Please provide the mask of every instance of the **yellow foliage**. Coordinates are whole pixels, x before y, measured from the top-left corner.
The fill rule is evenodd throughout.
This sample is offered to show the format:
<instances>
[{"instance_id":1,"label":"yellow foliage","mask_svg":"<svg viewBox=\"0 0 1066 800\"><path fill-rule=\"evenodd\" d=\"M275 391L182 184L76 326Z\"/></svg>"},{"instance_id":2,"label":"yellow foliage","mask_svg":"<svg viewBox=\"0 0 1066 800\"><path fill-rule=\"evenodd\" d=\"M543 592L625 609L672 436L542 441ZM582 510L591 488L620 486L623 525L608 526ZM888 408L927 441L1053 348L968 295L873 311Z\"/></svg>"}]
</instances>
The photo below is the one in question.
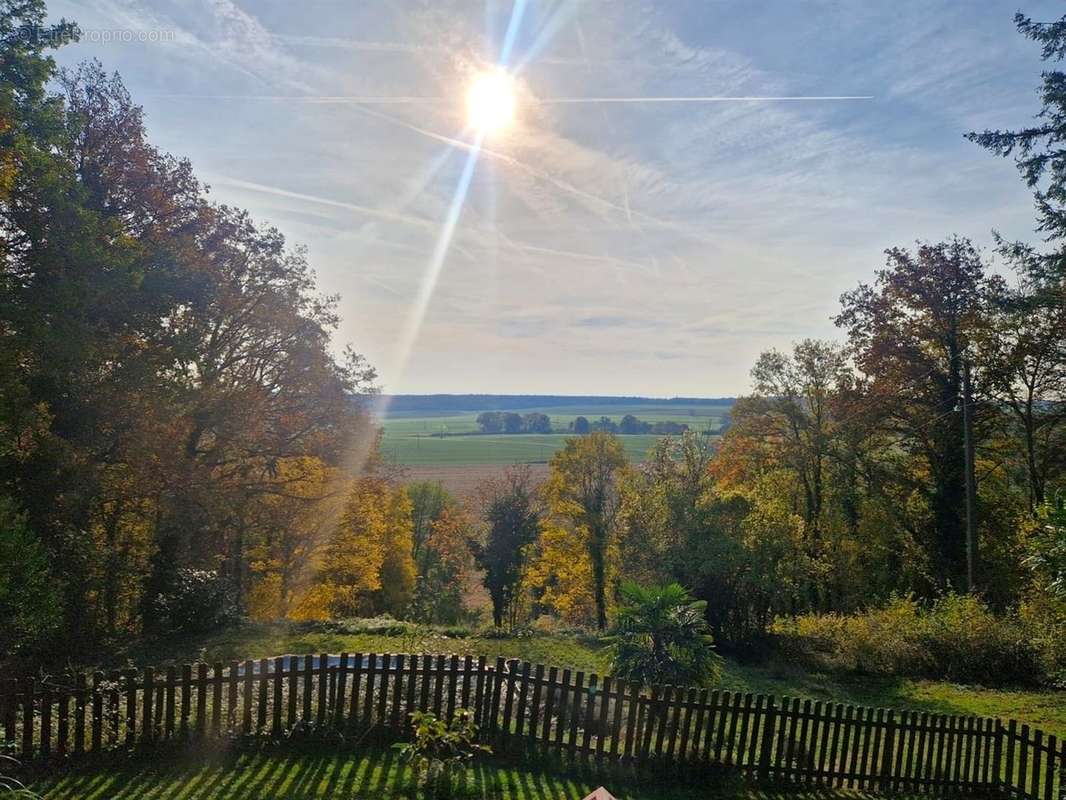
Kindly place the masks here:
<instances>
[{"instance_id":1,"label":"yellow foliage","mask_svg":"<svg viewBox=\"0 0 1066 800\"><path fill-rule=\"evenodd\" d=\"M578 625L593 625L596 621L596 609L593 588L592 566L588 550L588 531L584 528L572 529L549 523L543 527L538 544L538 551L530 563L524 579L526 586L544 592L538 599L541 603L569 624Z\"/></svg>"},{"instance_id":2,"label":"yellow foliage","mask_svg":"<svg viewBox=\"0 0 1066 800\"><path fill-rule=\"evenodd\" d=\"M413 596L416 576L416 567L413 554L414 538L411 499L404 488L392 488L387 499L383 542L384 554L379 577L380 590L378 610L398 617L405 612Z\"/></svg>"},{"instance_id":3,"label":"yellow foliage","mask_svg":"<svg viewBox=\"0 0 1066 800\"><path fill-rule=\"evenodd\" d=\"M334 615L349 616L385 612L399 614L404 611L413 593L416 572L413 554L413 528L411 503L406 492L377 477L364 477L354 480L340 519L327 548L321 575L329 609ZM320 603L315 599L310 605L317 607Z\"/></svg>"}]
</instances>

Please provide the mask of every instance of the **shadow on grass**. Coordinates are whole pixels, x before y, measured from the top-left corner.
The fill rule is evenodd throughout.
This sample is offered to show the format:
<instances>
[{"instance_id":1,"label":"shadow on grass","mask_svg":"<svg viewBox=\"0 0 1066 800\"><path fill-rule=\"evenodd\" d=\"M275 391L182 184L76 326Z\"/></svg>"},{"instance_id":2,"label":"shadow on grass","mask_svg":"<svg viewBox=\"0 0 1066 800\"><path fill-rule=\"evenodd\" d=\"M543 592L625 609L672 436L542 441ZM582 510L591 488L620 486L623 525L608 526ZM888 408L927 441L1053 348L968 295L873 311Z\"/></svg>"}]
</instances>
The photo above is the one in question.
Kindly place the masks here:
<instances>
[{"instance_id":1,"label":"shadow on grass","mask_svg":"<svg viewBox=\"0 0 1066 800\"><path fill-rule=\"evenodd\" d=\"M153 754L105 760L40 777L30 786L47 800L248 800L332 798L341 799L420 800L425 796L418 789L412 772L387 748L373 745L357 752L304 748L297 752L274 750L241 753L220 751ZM842 797L859 798L864 795L823 790L753 787L728 774L704 774L681 783L675 775L639 778L631 774L594 772L580 769L561 770L549 762L519 763L494 758L471 768L454 796L463 800L579 800L602 784L622 800L730 800L838 800Z\"/></svg>"}]
</instances>

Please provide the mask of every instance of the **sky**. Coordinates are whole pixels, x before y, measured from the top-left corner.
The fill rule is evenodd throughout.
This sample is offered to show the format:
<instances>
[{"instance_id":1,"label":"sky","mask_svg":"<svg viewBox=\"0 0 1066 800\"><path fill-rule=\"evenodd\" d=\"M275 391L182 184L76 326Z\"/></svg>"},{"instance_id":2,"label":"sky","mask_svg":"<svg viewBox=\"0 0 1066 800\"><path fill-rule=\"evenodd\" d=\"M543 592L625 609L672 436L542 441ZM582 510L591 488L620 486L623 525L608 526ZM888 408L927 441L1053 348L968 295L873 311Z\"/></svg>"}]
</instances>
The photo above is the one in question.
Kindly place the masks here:
<instances>
[{"instance_id":1,"label":"sky","mask_svg":"<svg viewBox=\"0 0 1066 800\"><path fill-rule=\"evenodd\" d=\"M104 0L52 0L49 13L79 22L84 38L55 54L61 66L93 58L119 73L145 113L152 142L190 160L216 201L243 207L305 249L324 293L340 295L336 347L350 344L378 368L382 389L392 393L527 393L726 397L750 390L748 371L760 352L810 337L840 339L832 321L840 295L884 266L884 248L959 234L990 250L993 232L1034 241L1032 198L1013 166L963 139L971 129L1020 127L1038 111L1039 49L1016 33L1011 19L1020 1L698 0L661 3L618 0ZM483 135L469 129L465 97L472 80L502 65L512 77L517 105L512 126ZM1034 19L1057 19L1066 3L1032 1L1023 7Z\"/></svg>"}]
</instances>

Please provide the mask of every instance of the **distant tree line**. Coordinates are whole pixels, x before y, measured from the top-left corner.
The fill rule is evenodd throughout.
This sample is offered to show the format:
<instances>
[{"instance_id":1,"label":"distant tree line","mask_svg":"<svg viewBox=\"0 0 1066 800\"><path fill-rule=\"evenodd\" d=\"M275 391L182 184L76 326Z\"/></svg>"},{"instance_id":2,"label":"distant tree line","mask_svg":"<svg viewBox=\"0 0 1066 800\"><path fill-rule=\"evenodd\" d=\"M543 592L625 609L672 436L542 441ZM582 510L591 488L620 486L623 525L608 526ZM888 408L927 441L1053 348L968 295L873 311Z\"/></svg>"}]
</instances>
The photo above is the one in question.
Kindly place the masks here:
<instances>
[{"instance_id":1,"label":"distant tree line","mask_svg":"<svg viewBox=\"0 0 1066 800\"><path fill-rule=\"evenodd\" d=\"M663 421L651 422L641 420L631 414L626 414L618 423L606 416L590 422L585 416L579 416L570 423L569 430L579 435L583 435L593 432L615 433L628 435L633 434L647 434L668 436L681 435L690 429L687 424L673 421Z\"/></svg>"},{"instance_id":2,"label":"distant tree line","mask_svg":"<svg viewBox=\"0 0 1066 800\"><path fill-rule=\"evenodd\" d=\"M548 415L537 412L531 412L523 415L513 412L490 411L479 414L476 420L481 429L481 433L504 433L508 434L531 433L552 433L551 421Z\"/></svg>"}]
</instances>

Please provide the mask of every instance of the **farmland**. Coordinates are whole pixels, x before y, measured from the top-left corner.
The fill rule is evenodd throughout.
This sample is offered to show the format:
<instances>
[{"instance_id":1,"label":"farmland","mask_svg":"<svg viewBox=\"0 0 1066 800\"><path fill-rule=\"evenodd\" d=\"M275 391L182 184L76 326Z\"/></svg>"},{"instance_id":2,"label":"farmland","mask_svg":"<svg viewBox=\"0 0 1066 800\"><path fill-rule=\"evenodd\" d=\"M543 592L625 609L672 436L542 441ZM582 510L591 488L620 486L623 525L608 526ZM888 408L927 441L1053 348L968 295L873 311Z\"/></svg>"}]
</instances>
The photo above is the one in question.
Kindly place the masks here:
<instances>
[{"instance_id":1,"label":"farmland","mask_svg":"<svg viewBox=\"0 0 1066 800\"><path fill-rule=\"evenodd\" d=\"M627 413L649 422L675 422L687 424L692 430L717 432L730 408L729 404L658 405L648 402L629 405L551 405L510 409L503 407L495 410L524 414L534 412L547 414L552 420L553 434L480 434L476 419L479 411L431 410L386 412L380 420L384 433L382 447L385 457L402 466L438 466L497 465L519 463L545 463L569 435L568 428L579 415L594 421L605 415L617 422ZM641 461L659 437L652 433L619 436L628 456L634 461Z\"/></svg>"}]
</instances>

